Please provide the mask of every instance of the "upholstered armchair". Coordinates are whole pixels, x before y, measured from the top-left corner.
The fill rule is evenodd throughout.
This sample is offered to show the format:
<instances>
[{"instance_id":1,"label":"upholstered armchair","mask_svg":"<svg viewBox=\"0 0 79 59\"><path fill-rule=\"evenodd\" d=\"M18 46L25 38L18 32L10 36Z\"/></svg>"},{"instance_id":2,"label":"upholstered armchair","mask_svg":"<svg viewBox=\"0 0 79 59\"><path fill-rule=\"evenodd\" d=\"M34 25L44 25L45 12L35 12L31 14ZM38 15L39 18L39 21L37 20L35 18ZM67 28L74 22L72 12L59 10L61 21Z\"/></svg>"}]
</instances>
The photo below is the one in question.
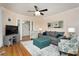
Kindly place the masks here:
<instances>
[{"instance_id":1,"label":"upholstered armchair","mask_svg":"<svg viewBox=\"0 0 79 59\"><path fill-rule=\"evenodd\" d=\"M62 52L69 53L70 54L77 55L78 53L78 42L79 44L77 37L78 36L75 36L70 39L70 40L63 39L62 38L58 44L59 51Z\"/></svg>"}]
</instances>

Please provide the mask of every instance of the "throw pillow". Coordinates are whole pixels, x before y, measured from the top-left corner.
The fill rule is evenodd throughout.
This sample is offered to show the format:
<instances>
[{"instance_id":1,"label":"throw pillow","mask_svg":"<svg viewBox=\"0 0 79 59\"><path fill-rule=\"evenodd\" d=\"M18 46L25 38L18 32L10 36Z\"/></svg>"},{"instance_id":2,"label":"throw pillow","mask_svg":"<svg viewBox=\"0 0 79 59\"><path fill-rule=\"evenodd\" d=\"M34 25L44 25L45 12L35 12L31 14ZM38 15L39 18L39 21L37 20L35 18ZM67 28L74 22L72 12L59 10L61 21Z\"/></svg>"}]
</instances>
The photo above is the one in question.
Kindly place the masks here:
<instances>
[{"instance_id":1,"label":"throw pillow","mask_svg":"<svg viewBox=\"0 0 79 59\"><path fill-rule=\"evenodd\" d=\"M44 33L43 31L43 35L47 35L47 34L46 30Z\"/></svg>"}]
</instances>

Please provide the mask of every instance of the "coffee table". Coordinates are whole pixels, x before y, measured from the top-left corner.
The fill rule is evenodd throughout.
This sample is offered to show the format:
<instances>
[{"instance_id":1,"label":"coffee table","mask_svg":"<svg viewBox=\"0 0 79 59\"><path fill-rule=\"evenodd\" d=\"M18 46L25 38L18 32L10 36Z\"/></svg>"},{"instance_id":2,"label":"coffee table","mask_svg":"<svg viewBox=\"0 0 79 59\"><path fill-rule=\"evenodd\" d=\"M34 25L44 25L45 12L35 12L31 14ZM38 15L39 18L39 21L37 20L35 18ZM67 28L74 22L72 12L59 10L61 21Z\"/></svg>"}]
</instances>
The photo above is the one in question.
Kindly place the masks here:
<instances>
[{"instance_id":1,"label":"coffee table","mask_svg":"<svg viewBox=\"0 0 79 59\"><path fill-rule=\"evenodd\" d=\"M51 41L49 38L36 38L38 39L33 39L33 44L41 49L42 48L46 47L50 45Z\"/></svg>"}]
</instances>

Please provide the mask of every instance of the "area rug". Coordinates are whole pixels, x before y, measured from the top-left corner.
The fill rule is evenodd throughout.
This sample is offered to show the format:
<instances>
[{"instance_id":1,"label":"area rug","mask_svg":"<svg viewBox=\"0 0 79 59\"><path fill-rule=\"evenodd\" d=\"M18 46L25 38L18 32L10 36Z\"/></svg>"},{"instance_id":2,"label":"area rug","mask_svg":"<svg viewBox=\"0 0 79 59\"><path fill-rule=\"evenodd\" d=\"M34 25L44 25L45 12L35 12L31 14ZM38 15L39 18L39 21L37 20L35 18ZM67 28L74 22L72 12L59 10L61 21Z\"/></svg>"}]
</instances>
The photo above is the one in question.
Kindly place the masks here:
<instances>
[{"instance_id":1,"label":"area rug","mask_svg":"<svg viewBox=\"0 0 79 59\"><path fill-rule=\"evenodd\" d=\"M30 52L32 56L59 56L60 55L58 49L58 47L54 45L50 44L50 46L46 47L41 49L34 45L33 46L33 41L32 40L30 41L23 41L21 42L26 49Z\"/></svg>"}]
</instances>

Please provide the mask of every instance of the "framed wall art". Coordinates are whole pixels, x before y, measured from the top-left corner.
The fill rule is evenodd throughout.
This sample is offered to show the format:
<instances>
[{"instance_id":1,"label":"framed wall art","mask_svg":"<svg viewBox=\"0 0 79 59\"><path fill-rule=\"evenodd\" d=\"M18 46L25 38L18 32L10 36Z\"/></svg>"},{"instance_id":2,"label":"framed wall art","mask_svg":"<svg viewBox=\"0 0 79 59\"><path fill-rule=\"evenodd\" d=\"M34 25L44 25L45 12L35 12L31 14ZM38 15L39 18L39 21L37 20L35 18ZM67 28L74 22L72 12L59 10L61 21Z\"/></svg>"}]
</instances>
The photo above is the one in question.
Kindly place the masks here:
<instances>
[{"instance_id":1,"label":"framed wall art","mask_svg":"<svg viewBox=\"0 0 79 59\"><path fill-rule=\"evenodd\" d=\"M56 21L52 22L49 22L48 24L48 28L63 28L63 21Z\"/></svg>"}]
</instances>

